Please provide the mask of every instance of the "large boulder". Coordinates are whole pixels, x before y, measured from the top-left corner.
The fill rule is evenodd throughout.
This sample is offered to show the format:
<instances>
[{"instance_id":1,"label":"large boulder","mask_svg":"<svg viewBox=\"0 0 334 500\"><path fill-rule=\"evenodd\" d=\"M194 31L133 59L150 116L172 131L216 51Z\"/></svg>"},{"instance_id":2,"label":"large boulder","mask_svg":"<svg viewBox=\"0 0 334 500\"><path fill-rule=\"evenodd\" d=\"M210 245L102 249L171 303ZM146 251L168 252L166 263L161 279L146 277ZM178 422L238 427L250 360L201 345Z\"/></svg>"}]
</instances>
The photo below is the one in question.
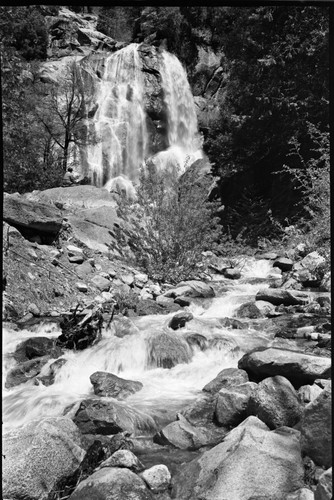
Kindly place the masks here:
<instances>
[{"instance_id":1,"label":"large boulder","mask_svg":"<svg viewBox=\"0 0 334 500\"><path fill-rule=\"evenodd\" d=\"M166 368L171 368L181 363L187 363L191 360L192 352L190 347L187 341L172 331L170 332L160 332L150 336L147 340L148 359L148 363L150 366Z\"/></svg>"},{"instance_id":2,"label":"large boulder","mask_svg":"<svg viewBox=\"0 0 334 500\"><path fill-rule=\"evenodd\" d=\"M291 270L293 266L293 262L291 259L284 257L280 257L273 263L273 267L276 267L280 269L284 272L289 271Z\"/></svg>"},{"instance_id":3,"label":"large boulder","mask_svg":"<svg viewBox=\"0 0 334 500\"><path fill-rule=\"evenodd\" d=\"M293 427L301 418L303 411L303 407L298 398L297 392L289 381L285 377L279 376L266 378L258 384L250 396L247 409L248 415L255 415L267 425L271 429L283 426Z\"/></svg>"},{"instance_id":4,"label":"large boulder","mask_svg":"<svg viewBox=\"0 0 334 500\"><path fill-rule=\"evenodd\" d=\"M55 340L47 337L33 337L35 338L30 338L22 342L16 349L13 356L17 362L23 362L35 358L44 356L49 355L50 358L56 358L62 355L63 351L59 347L55 345Z\"/></svg>"},{"instance_id":5,"label":"large boulder","mask_svg":"<svg viewBox=\"0 0 334 500\"><path fill-rule=\"evenodd\" d=\"M144 481L133 472L126 468L104 467L96 472L80 483L69 498L69 500L119 500L123 499L140 500L152 500L153 496L146 486Z\"/></svg>"},{"instance_id":6,"label":"large boulder","mask_svg":"<svg viewBox=\"0 0 334 500\"><path fill-rule=\"evenodd\" d=\"M218 424L228 428L240 424L247 416L247 410L249 399L254 391L256 390L257 384L250 382L246 382L235 387L227 388L223 388L219 391L216 404L215 413L215 417Z\"/></svg>"},{"instance_id":7,"label":"large boulder","mask_svg":"<svg viewBox=\"0 0 334 500\"><path fill-rule=\"evenodd\" d=\"M304 470L302 462L298 431L285 427L272 431L260 420L253 416L247 418L244 422L227 434L222 442L196 459L180 467L179 472L173 479L173 497L185 500L191 500L201 498L201 500L222 500L226 498L238 500L243 500L254 498L285 500L288 493L304 486Z\"/></svg>"},{"instance_id":8,"label":"large boulder","mask_svg":"<svg viewBox=\"0 0 334 500\"><path fill-rule=\"evenodd\" d=\"M287 290L272 288L268 288L259 291L256 295L256 301L260 300L269 302L276 306L281 304L286 306L295 305L303 305L308 303L308 296L307 294L291 290Z\"/></svg>"},{"instance_id":9,"label":"large boulder","mask_svg":"<svg viewBox=\"0 0 334 500\"><path fill-rule=\"evenodd\" d=\"M64 417L53 417L32 421L18 429L14 429L3 435L3 492L4 498L28 498L32 500L47 500L51 492L63 481L74 475L78 469L85 455L79 430L72 420Z\"/></svg>"},{"instance_id":10,"label":"large boulder","mask_svg":"<svg viewBox=\"0 0 334 500\"><path fill-rule=\"evenodd\" d=\"M73 420L83 434L94 434L107 435L116 434L125 430L133 433L135 429L143 430L147 430L155 427L153 419L147 415L114 400L95 399L84 399L78 406L69 411L74 413Z\"/></svg>"},{"instance_id":11,"label":"large boulder","mask_svg":"<svg viewBox=\"0 0 334 500\"><path fill-rule=\"evenodd\" d=\"M238 362L238 367L245 370L248 374L251 380L259 381L265 378L280 375L286 377L297 389L302 385L311 384L318 378L328 379L331 375L331 361L329 358L310 355L299 352L276 348L268 348L266 349L252 352L244 355Z\"/></svg>"},{"instance_id":12,"label":"large boulder","mask_svg":"<svg viewBox=\"0 0 334 500\"><path fill-rule=\"evenodd\" d=\"M254 319L261 318L264 316L259 308L257 307L256 302L247 302L238 307L238 308L235 312L235 316L238 318L247 318Z\"/></svg>"},{"instance_id":13,"label":"large boulder","mask_svg":"<svg viewBox=\"0 0 334 500\"><path fill-rule=\"evenodd\" d=\"M167 292L165 292L164 296L176 298L181 296L188 297L193 297L208 298L216 296L214 290L212 286L200 281L194 280L190 280L188 281L180 282L176 287L171 289Z\"/></svg>"},{"instance_id":14,"label":"large boulder","mask_svg":"<svg viewBox=\"0 0 334 500\"><path fill-rule=\"evenodd\" d=\"M126 397L139 391L143 388L143 384L141 382L128 380L118 377L116 375L106 372L97 371L90 376L90 380L93 385L94 389L94 393L99 396L112 397L121 400L125 399Z\"/></svg>"},{"instance_id":15,"label":"large boulder","mask_svg":"<svg viewBox=\"0 0 334 500\"><path fill-rule=\"evenodd\" d=\"M43 366L50 360L50 356L46 356L38 357L18 364L18 365L11 369L9 371L6 378L5 387L10 388L26 382L33 378L41 372Z\"/></svg>"},{"instance_id":16,"label":"large boulder","mask_svg":"<svg viewBox=\"0 0 334 500\"><path fill-rule=\"evenodd\" d=\"M248 375L246 371L236 368L226 368L219 372L216 377L203 387L204 392L214 393L218 392L222 388L232 388L241 384L249 381Z\"/></svg>"},{"instance_id":17,"label":"large boulder","mask_svg":"<svg viewBox=\"0 0 334 500\"><path fill-rule=\"evenodd\" d=\"M54 206L53 207L44 203L34 202L29 201L18 195L10 195L5 192L3 203L3 220L12 226L16 227L23 234L29 236L38 233L42 235L52 235L55 237L61 229L63 219L60 211Z\"/></svg>"},{"instance_id":18,"label":"large boulder","mask_svg":"<svg viewBox=\"0 0 334 500\"><path fill-rule=\"evenodd\" d=\"M332 466L332 435L331 431L332 415L332 408L331 389L326 387L316 399L305 407L304 414L299 426L301 433L301 442L303 452L307 455L317 464L326 468Z\"/></svg>"}]
</instances>

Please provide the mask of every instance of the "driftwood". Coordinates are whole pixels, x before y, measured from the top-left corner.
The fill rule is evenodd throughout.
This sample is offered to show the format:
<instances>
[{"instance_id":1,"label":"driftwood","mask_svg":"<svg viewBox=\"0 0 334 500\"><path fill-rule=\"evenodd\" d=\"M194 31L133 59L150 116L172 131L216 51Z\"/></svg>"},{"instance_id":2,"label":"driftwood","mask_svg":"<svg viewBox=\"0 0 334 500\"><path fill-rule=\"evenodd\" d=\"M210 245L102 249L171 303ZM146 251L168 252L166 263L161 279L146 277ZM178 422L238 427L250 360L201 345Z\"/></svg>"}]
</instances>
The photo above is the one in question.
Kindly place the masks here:
<instances>
[{"instance_id":1,"label":"driftwood","mask_svg":"<svg viewBox=\"0 0 334 500\"><path fill-rule=\"evenodd\" d=\"M103 320L102 311L100 307L98 306L93 309L81 320L77 317L77 307L69 318L64 316L60 326L62 333L57 339L56 344L62 347L77 350L83 350L89 346L97 343L101 339L102 333L101 335Z\"/></svg>"}]
</instances>

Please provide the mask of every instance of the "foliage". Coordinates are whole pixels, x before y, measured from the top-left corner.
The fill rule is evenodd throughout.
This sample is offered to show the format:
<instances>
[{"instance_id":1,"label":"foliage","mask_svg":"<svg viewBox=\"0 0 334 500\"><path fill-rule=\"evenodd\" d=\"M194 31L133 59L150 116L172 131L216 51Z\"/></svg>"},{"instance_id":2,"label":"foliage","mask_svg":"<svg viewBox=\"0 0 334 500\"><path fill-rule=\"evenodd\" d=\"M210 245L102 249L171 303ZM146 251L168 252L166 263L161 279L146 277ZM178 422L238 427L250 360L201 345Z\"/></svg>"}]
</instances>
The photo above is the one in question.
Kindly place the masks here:
<instances>
[{"instance_id":1,"label":"foliage","mask_svg":"<svg viewBox=\"0 0 334 500\"><path fill-rule=\"evenodd\" d=\"M132 40L136 18L140 15L141 7L132 7L128 6L124 7L118 6L105 6L100 10L97 27L97 30L118 41L130 42Z\"/></svg>"},{"instance_id":2,"label":"foliage","mask_svg":"<svg viewBox=\"0 0 334 500\"><path fill-rule=\"evenodd\" d=\"M218 232L216 226L217 220L213 217L215 206L204 199L205 185L200 188L179 182L171 173L158 174L152 170L142 173L138 190L138 199L136 203L130 204L125 201L120 205L119 214L123 219L130 221L133 228L128 243L136 256L137 262L152 279L159 281L178 282L183 279L188 279L198 272L198 265L202 257L201 252L215 247Z\"/></svg>"}]
</instances>

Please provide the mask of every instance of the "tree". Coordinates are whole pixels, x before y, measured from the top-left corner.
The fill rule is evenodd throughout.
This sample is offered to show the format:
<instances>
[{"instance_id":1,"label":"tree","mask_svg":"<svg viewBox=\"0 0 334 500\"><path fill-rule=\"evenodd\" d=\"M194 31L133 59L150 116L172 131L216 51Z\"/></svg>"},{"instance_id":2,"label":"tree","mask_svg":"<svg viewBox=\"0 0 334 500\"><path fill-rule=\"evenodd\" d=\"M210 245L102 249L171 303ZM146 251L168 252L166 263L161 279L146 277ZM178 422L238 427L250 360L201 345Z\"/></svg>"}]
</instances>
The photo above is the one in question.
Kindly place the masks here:
<instances>
[{"instance_id":1,"label":"tree","mask_svg":"<svg viewBox=\"0 0 334 500\"><path fill-rule=\"evenodd\" d=\"M58 82L38 84L39 92L41 97L35 109L36 117L43 126L47 135L49 145L51 149L56 145L61 149L62 155L62 166L64 171L66 171L69 159L71 143L81 147L93 141L92 135L88 133L85 126L86 118L84 100L84 89L79 69L75 62L66 66Z\"/></svg>"},{"instance_id":2,"label":"tree","mask_svg":"<svg viewBox=\"0 0 334 500\"><path fill-rule=\"evenodd\" d=\"M108 36L119 41L130 42L133 38L135 22L140 15L142 7L134 7L128 6L124 7L118 6L110 7L104 6L101 10L99 14L97 29Z\"/></svg>"}]
</instances>

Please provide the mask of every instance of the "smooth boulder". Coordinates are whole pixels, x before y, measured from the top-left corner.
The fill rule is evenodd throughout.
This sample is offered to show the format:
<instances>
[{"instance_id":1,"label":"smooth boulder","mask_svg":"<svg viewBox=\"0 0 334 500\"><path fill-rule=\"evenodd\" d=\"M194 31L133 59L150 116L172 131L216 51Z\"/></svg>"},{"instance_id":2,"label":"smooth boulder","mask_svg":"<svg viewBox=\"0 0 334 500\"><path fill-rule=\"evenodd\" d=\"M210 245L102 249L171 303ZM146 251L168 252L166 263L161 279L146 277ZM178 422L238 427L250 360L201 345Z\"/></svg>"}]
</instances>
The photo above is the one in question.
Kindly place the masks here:
<instances>
[{"instance_id":1,"label":"smooth boulder","mask_svg":"<svg viewBox=\"0 0 334 500\"><path fill-rule=\"evenodd\" d=\"M19 428L11 430L3 436L3 484L3 492L4 498L28 498L32 500L45 500L61 481L73 476L78 469L85 455L79 430L75 424L67 417L51 417L40 420L34 420Z\"/></svg>"},{"instance_id":2,"label":"smooth boulder","mask_svg":"<svg viewBox=\"0 0 334 500\"><path fill-rule=\"evenodd\" d=\"M122 400L130 395L135 393L139 391L143 388L143 384L141 382L128 380L118 377L115 375L107 372L97 371L90 376L90 380L94 388L94 393L99 396L111 397Z\"/></svg>"},{"instance_id":3,"label":"smooth boulder","mask_svg":"<svg viewBox=\"0 0 334 500\"><path fill-rule=\"evenodd\" d=\"M255 498L285 500L288 494L304 486L304 470L302 462L298 431L285 427L272 431L261 421L255 417L251 416L238 426L227 434L222 442L192 461L180 467L179 472L173 479L173 497L184 500L223 500L227 499L244 500Z\"/></svg>"},{"instance_id":4,"label":"smooth boulder","mask_svg":"<svg viewBox=\"0 0 334 500\"><path fill-rule=\"evenodd\" d=\"M303 417L298 427L301 432L301 442L303 452L307 455L317 464L326 468L331 467L332 463L332 406L331 389L326 387L314 401L308 404L305 408Z\"/></svg>"},{"instance_id":5,"label":"smooth boulder","mask_svg":"<svg viewBox=\"0 0 334 500\"><path fill-rule=\"evenodd\" d=\"M238 362L238 367L245 370L248 374L251 380L259 381L265 378L278 375L285 376L297 389L302 385L311 384L318 378L328 379L331 375L331 362L330 358L310 355L299 352L276 348L269 348L245 354Z\"/></svg>"},{"instance_id":6,"label":"smooth boulder","mask_svg":"<svg viewBox=\"0 0 334 500\"><path fill-rule=\"evenodd\" d=\"M301 418L303 411L303 407L298 398L298 394L292 385L285 377L279 376L265 378L256 386L249 399L247 409L248 415L255 415L267 425L271 430L283 426L293 427Z\"/></svg>"},{"instance_id":7,"label":"smooth boulder","mask_svg":"<svg viewBox=\"0 0 334 500\"><path fill-rule=\"evenodd\" d=\"M247 416L247 410L249 399L254 391L256 390L257 384L251 382L247 382L235 387L225 388L221 389L218 394L214 416L219 425L226 427L236 426L244 420Z\"/></svg>"},{"instance_id":8,"label":"smooth boulder","mask_svg":"<svg viewBox=\"0 0 334 500\"><path fill-rule=\"evenodd\" d=\"M246 371L236 368L226 368L219 372L215 378L208 383L203 387L202 391L210 393L217 393L220 389L233 387L249 381L248 375Z\"/></svg>"},{"instance_id":9,"label":"smooth boulder","mask_svg":"<svg viewBox=\"0 0 334 500\"><path fill-rule=\"evenodd\" d=\"M119 500L123 499L140 500L152 500L153 496L146 486L144 481L136 474L128 469L124 468L107 467L99 470L80 483L69 498L69 500Z\"/></svg>"}]
</instances>

